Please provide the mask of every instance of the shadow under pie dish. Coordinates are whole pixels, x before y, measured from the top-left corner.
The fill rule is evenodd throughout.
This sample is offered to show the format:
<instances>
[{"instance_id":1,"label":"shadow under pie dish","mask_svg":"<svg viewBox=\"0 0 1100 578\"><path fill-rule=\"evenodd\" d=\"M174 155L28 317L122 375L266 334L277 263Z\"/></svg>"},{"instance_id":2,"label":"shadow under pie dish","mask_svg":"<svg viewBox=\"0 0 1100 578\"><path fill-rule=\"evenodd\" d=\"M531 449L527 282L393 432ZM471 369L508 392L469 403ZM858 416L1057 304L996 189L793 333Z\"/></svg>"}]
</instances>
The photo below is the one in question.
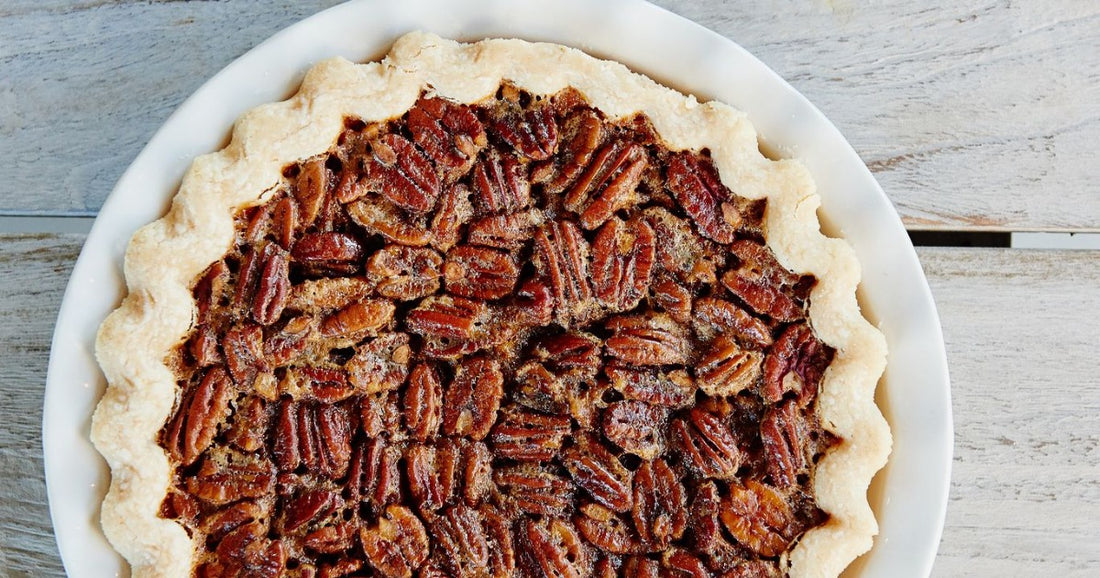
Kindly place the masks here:
<instances>
[{"instance_id":1,"label":"shadow under pie dish","mask_svg":"<svg viewBox=\"0 0 1100 578\"><path fill-rule=\"evenodd\" d=\"M700 103L613 64L564 47L504 39L463 45L421 33L402 37L382 63L323 62L310 72L295 98L255 109L240 120L227 149L195 160L168 214L135 235L125 259L130 295L102 327L96 351L110 384L93 423L93 439L112 467L112 485L103 507L103 529L139 575L640 575L678 572L736 576L834 576L870 545L875 526L865 487L888 453L890 437L872 396L886 356L882 337L860 315L854 298L859 269L846 243L819 234L812 180L800 164L763 158L748 120L725 104Z\"/></svg>"}]
</instances>

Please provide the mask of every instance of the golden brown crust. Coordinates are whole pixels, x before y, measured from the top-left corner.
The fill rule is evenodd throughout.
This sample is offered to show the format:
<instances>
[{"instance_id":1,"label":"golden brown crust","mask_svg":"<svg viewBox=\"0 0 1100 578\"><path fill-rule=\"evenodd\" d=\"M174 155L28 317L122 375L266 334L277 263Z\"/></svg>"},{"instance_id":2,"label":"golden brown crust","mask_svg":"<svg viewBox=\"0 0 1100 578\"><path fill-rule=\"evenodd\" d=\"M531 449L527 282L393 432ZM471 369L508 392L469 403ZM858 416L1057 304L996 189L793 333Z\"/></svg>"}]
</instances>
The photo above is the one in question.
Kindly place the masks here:
<instances>
[{"instance_id":1,"label":"golden brown crust","mask_svg":"<svg viewBox=\"0 0 1100 578\"><path fill-rule=\"evenodd\" d=\"M345 115L369 121L396 117L411 107L424 87L465 104L491 96L504 78L532 93L552 94L570 85L580 91L610 118L645 112L671 149L709 148L724 182L741 196L768 199L768 242L783 265L799 273L814 274L819 281L811 296L810 319L819 338L838 350L821 389L818 411L823 423L845 440L819 463L814 488L818 505L830 514L829 522L808 532L789 555L791 577L837 576L856 556L868 550L878 528L866 498L866 487L889 453L890 432L873 399L875 385L885 366L885 340L861 315L854 294L860 275L854 253L845 242L822 236L816 214L819 203L810 174L797 161L769 161L758 152L756 133L742 113L720 103L701 103L613 63L558 45L499 39L463 45L421 32L401 37L383 62L358 65L337 58L315 65L293 98L253 109L239 120L227 148L194 160L167 215L137 232L124 257L129 295L100 329L95 350L110 385L93 418L92 439L112 468L112 484L103 505L102 523L109 540L132 563L135 576L185 576L190 571L193 545L182 527L157 515L169 482L169 461L155 438L172 408L176 387L174 375L162 362L188 332L195 316L190 286L197 275L226 252L233 240L233 214L241 207L256 203L279 182L282 166L327 150L342 128Z\"/></svg>"}]
</instances>

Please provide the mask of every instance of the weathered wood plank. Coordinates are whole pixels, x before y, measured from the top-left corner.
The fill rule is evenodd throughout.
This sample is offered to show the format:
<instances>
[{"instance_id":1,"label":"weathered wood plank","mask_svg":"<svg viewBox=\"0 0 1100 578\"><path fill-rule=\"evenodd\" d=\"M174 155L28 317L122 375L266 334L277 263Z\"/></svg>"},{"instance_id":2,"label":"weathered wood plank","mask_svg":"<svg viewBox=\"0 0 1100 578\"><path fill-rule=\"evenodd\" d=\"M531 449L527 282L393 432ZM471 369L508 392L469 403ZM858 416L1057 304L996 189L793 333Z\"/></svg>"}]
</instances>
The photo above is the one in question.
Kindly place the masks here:
<instances>
[{"instance_id":1,"label":"weathered wood plank","mask_svg":"<svg viewBox=\"0 0 1100 578\"><path fill-rule=\"evenodd\" d=\"M43 393L53 327L70 271L83 241L83 236L0 236L0 360L0 458L0 576L63 576L64 572L53 536L46 496L41 435Z\"/></svg>"},{"instance_id":2,"label":"weathered wood plank","mask_svg":"<svg viewBox=\"0 0 1100 578\"><path fill-rule=\"evenodd\" d=\"M1100 174L1090 154L1100 132L1100 3L1077 0L1016 3L982 0L924 2L832 0L655 0L659 4L738 41L788 79L835 122L874 171L912 229L1100 230ZM0 213L90 214L96 211L118 177L155 130L184 98L229 62L281 28L333 4L338 0L137 3L120 0L13 0L0 7L0 156L10 160L0 192Z\"/></svg>"},{"instance_id":3,"label":"weathered wood plank","mask_svg":"<svg viewBox=\"0 0 1100 578\"><path fill-rule=\"evenodd\" d=\"M177 106L220 69L279 30L322 9L338 4L339 0L212 2L130 2L122 0L49 0L13 0L0 5L0 157L7 159L8 173L0 187L0 212L30 212L38 214L94 214L128 165Z\"/></svg>"},{"instance_id":4,"label":"weathered wood plank","mask_svg":"<svg viewBox=\"0 0 1100 578\"><path fill-rule=\"evenodd\" d=\"M920 254L940 309L952 375L956 441L952 491L943 541L934 576L1048 575L1053 576L1087 576L1100 566L1100 398L1096 375L1096 348L1092 327L1100 312L1100 253L1085 251L1073 252L964 249L921 249ZM42 395L52 327L69 272L83 240L80 236L7 236L0 236L0 396L0 514L0 576L62 575L46 504L40 433Z\"/></svg>"},{"instance_id":5,"label":"weathered wood plank","mask_svg":"<svg viewBox=\"0 0 1100 578\"><path fill-rule=\"evenodd\" d=\"M1100 562L1100 406L1096 358L1095 320L1100 318L1100 253L1093 251L1052 251L924 249L919 252L939 308L951 371L955 435L955 456L946 526L933 575L946 577L1029 576L1094 576Z\"/></svg>"},{"instance_id":6,"label":"weathered wood plank","mask_svg":"<svg viewBox=\"0 0 1100 578\"><path fill-rule=\"evenodd\" d=\"M1100 134L1100 7L1100 3L1075 0L1020 2L977 0L928 2L835 0L767 2L656 0L657 4L703 24L740 43L788 80L837 125L875 174L911 229L1064 230L1100 230L1100 170L1091 153Z\"/></svg>"}]
</instances>

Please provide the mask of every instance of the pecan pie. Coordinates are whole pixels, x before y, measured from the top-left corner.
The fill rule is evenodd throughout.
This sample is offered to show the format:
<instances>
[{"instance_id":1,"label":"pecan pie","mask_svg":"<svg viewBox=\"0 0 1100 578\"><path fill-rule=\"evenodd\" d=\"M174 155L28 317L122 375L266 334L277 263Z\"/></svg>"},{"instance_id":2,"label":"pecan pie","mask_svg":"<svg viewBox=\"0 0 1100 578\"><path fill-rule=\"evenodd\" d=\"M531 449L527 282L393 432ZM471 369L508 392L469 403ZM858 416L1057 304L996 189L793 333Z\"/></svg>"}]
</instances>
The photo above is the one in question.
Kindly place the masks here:
<instances>
[{"instance_id":1,"label":"pecan pie","mask_svg":"<svg viewBox=\"0 0 1100 578\"><path fill-rule=\"evenodd\" d=\"M876 528L864 491L889 450L889 434L871 396L884 362L883 338L859 315L854 293L859 274L849 247L819 234L812 183L800 164L760 156L753 131L741 114L721 104L701 104L623 68L560 46L496 40L467 45L411 33L380 63L356 65L337 59L316 66L295 98L253 110L240 121L226 150L197 159L166 217L135 234L125 262L130 294L101 330L97 351L110 384L93 422L93 438L112 466L113 481L103 507L103 529L140 576L260 577L415 576L835 576L869 545Z\"/></svg>"}]
</instances>

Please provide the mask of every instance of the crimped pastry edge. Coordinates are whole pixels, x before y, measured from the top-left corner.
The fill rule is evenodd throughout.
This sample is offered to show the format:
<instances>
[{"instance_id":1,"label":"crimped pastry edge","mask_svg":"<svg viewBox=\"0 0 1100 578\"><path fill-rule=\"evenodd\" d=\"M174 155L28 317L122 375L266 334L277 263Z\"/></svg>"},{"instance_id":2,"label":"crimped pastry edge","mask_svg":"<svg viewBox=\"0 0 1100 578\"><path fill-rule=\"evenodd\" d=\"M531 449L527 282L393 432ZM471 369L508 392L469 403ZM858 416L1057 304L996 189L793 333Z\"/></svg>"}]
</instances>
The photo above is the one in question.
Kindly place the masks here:
<instances>
[{"instance_id":1,"label":"crimped pastry edge","mask_svg":"<svg viewBox=\"0 0 1100 578\"><path fill-rule=\"evenodd\" d=\"M830 514L830 521L806 533L788 556L792 578L836 577L852 560L869 549L878 527L865 495L871 478L885 464L891 445L890 429L874 401L875 386L886 365L884 336L862 317L855 296L861 273L853 250L845 241L823 236L816 212L821 203L809 172L798 161L766 159L758 150L756 133L743 113L719 102L701 103L624 67L561 45L497 38L464 45L419 31L400 37L383 61L358 65L337 57L317 64L308 72L299 91L288 100L256 107L237 120L229 146L196 159L188 170L167 214L136 232L126 250L124 268L129 294L100 327L95 352L109 385L92 418L92 441L109 463L113 479L102 506L101 524L112 545L131 563L134 577L189 575L194 554L193 544L181 525L157 516L169 484L170 464L156 437L172 409L177 381L163 361L191 329L195 313L190 287L197 275L227 252L233 240L233 214L240 208L260 202L279 182L283 165L327 151L342 129L345 115L370 121L395 117L409 110L423 89L469 104L492 95L505 79L532 93L551 94L569 86L579 89L594 106L613 118L645 112L671 149L709 148L724 183L741 196L768 199L767 241L781 264L796 272L813 274L819 279L811 295L810 320L818 337L837 350L819 393L819 417L844 440L818 463L813 492L820 507Z\"/></svg>"}]
</instances>

